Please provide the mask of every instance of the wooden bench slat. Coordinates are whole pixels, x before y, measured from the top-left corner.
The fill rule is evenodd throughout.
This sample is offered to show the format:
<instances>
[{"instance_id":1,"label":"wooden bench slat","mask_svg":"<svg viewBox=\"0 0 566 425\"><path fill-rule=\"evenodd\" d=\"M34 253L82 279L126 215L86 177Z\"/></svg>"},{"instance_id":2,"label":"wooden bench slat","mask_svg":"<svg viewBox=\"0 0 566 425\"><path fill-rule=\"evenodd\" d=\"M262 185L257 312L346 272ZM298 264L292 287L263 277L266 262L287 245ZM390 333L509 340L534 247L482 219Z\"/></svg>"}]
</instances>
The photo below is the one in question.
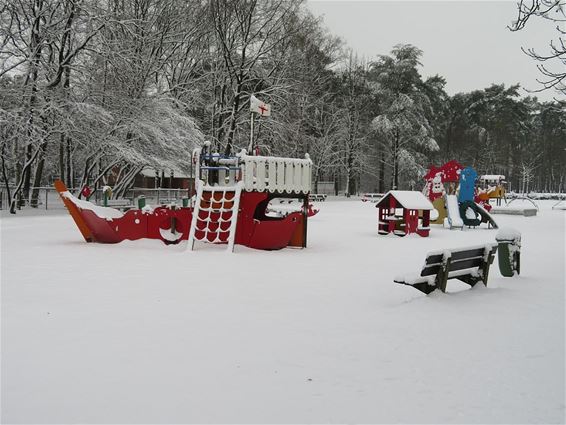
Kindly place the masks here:
<instances>
[{"instance_id":1,"label":"wooden bench slat","mask_svg":"<svg viewBox=\"0 0 566 425\"><path fill-rule=\"evenodd\" d=\"M473 257L483 256L485 247L477 248L476 249L455 251L451 252L451 257L452 261L455 261L466 258ZM437 264L442 263L443 259L443 254L435 254L427 256L425 263L426 265L433 264Z\"/></svg>"},{"instance_id":2,"label":"wooden bench slat","mask_svg":"<svg viewBox=\"0 0 566 425\"><path fill-rule=\"evenodd\" d=\"M430 276L438 274L439 270L442 268L442 264L435 264L433 265L427 266L422 269L420 276Z\"/></svg>"},{"instance_id":3,"label":"wooden bench slat","mask_svg":"<svg viewBox=\"0 0 566 425\"><path fill-rule=\"evenodd\" d=\"M448 271L453 271L460 270L468 268L479 267L483 262L483 255L475 257L462 259L456 261L452 260ZM438 264L433 264L425 266L421 272L421 276L429 276L437 274L439 269L442 268L442 263Z\"/></svg>"},{"instance_id":4,"label":"wooden bench slat","mask_svg":"<svg viewBox=\"0 0 566 425\"><path fill-rule=\"evenodd\" d=\"M475 257L477 258L466 259L450 263L449 272L457 271L467 269L480 267L483 264L484 260L482 257Z\"/></svg>"}]
</instances>

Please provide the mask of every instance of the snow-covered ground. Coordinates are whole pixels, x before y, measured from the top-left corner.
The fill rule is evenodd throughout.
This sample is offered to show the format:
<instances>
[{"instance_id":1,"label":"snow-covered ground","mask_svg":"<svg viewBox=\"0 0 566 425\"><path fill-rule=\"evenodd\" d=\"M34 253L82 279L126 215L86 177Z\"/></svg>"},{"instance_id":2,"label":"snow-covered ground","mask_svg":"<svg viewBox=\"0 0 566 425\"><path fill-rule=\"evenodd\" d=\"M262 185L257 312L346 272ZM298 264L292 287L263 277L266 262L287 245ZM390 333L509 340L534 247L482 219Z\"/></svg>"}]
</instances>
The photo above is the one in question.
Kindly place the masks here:
<instances>
[{"instance_id":1,"label":"snow-covered ground","mask_svg":"<svg viewBox=\"0 0 566 425\"><path fill-rule=\"evenodd\" d=\"M496 261L492 267L488 288L478 285L472 289L451 279L447 293L424 294L393 282L395 275L420 271L427 251L494 242L497 230L449 230L433 225L429 238L377 236L374 203L331 200L321 204L321 212L309 221L309 247L305 250L257 251L237 245L235 254L226 253L224 247L199 245L195 252L186 251L186 245L170 246L148 240L109 245L84 243L71 218L61 212L49 215L1 217L1 343L1 423L177 423L198 422L309 423L350 422L425 423L563 423L565 419L565 212L549 210L554 201L541 201L542 211L535 217L496 215L499 224L522 231L522 276L502 279Z\"/></svg>"}]
</instances>

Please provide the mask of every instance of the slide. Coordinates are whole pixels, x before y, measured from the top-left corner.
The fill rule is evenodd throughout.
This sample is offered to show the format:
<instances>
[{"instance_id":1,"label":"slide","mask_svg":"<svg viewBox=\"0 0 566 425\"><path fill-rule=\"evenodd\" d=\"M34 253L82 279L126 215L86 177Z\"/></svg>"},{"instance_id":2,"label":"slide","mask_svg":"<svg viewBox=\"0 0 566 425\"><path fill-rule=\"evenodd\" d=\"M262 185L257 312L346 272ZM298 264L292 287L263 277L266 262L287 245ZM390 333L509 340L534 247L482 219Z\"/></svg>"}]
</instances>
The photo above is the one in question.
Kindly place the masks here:
<instances>
[{"instance_id":1,"label":"slide","mask_svg":"<svg viewBox=\"0 0 566 425\"><path fill-rule=\"evenodd\" d=\"M446 195L446 205L447 217L450 228L463 228L464 224L462 218L461 220L459 208L458 199L456 195Z\"/></svg>"},{"instance_id":2,"label":"slide","mask_svg":"<svg viewBox=\"0 0 566 425\"><path fill-rule=\"evenodd\" d=\"M482 219L482 221L487 223L497 230L498 226L490 213L486 210L480 205L476 204L477 205L477 209L476 210L480 215Z\"/></svg>"}]
</instances>

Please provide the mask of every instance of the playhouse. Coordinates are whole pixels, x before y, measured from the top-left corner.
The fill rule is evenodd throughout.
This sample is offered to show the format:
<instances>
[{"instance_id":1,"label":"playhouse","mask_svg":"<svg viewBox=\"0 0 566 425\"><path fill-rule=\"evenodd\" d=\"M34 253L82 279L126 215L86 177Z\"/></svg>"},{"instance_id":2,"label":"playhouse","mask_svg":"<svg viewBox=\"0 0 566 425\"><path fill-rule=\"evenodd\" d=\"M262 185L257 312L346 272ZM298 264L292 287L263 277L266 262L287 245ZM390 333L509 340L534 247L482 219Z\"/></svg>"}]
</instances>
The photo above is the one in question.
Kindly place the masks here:
<instances>
[{"instance_id":1,"label":"playhouse","mask_svg":"<svg viewBox=\"0 0 566 425\"><path fill-rule=\"evenodd\" d=\"M387 193L377 202L376 207L378 210L378 233L383 235L391 233L402 236L415 233L423 237L429 236L430 226L430 212L434 210L432 203L420 192L410 191L392 190Z\"/></svg>"},{"instance_id":2,"label":"playhouse","mask_svg":"<svg viewBox=\"0 0 566 425\"><path fill-rule=\"evenodd\" d=\"M111 208L98 206L73 196L59 180L55 186L84 238L88 242L117 243L127 239L134 240L145 238L159 239L168 244L175 244L188 239L190 249L194 249L196 242L205 242L217 244L227 244L229 250L233 250L234 243L258 249L271 250L287 247L307 247L307 222L309 215L309 196L311 185L312 162L307 156L303 159L247 155L245 150L234 156L221 155L212 151L208 143L193 152L192 160L196 168L196 194L182 206L173 205L149 206L124 212ZM278 217L266 213L269 203L276 198L293 198L300 207L296 210Z\"/></svg>"}]
</instances>

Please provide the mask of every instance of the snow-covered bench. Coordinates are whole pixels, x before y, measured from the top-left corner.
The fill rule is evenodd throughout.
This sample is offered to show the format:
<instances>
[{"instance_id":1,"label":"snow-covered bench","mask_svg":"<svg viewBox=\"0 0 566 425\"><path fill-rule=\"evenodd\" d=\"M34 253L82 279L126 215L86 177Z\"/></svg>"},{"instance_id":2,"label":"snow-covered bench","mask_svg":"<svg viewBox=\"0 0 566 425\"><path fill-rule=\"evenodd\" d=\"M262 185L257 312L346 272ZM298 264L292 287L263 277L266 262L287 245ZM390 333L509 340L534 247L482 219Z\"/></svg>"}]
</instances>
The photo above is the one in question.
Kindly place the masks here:
<instances>
[{"instance_id":1,"label":"snow-covered bench","mask_svg":"<svg viewBox=\"0 0 566 425\"><path fill-rule=\"evenodd\" d=\"M427 295L436 289L446 292L447 279L457 279L468 284L473 287L478 282L482 282L487 286L490 265L493 263L495 254L497 250L497 244L486 244L488 245L432 252L428 253L420 275L397 276L394 280L397 283L412 286Z\"/></svg>"},{"instance_id":2,"label":"snow-covered bench","mask_svg":"<svg viewBox=\"0 0 566 425\"><path fill-rule=\"evenodd\" d=\"M362 202L368 202L376 203L382 199L384 195L383 193L364 193L361 198Z\"/></svg>"},{"instance_id":3,"label":"snow-covered bench","mask_svg":"<svg viewBox=\"0 0 566 425\"><path fill-rule=\"evenodd\" d=\"M326 200L327 196L326 194L311 194L310 193L309 198L311 201L319 201L323 202Z\"/></svg>"}]
</instances>

